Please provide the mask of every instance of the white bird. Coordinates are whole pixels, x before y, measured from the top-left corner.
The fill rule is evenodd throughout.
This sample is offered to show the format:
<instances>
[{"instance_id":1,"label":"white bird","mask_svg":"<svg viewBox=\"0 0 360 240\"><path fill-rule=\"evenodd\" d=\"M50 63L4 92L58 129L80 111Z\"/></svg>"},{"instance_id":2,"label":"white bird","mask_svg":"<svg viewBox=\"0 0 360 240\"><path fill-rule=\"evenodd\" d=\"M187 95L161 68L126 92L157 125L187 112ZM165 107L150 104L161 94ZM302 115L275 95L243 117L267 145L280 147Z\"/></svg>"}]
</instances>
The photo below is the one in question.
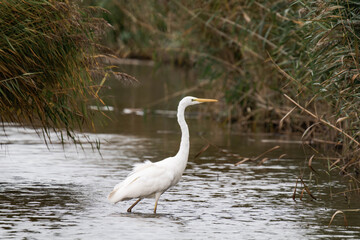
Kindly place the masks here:
<instances>
[{"instance_id":1,"label":"white bird","mask_svg":"<svg viewBox=\"0 0 360 240\"><path fill-rule=\"evenodd\" d=\"M108 200L114 204L120 201L136 198L139 199L127 209L127 212L131 212L132 208L144 198L150 198L154 197L155 199L154 213L156 213L158 201L161 195L168 189L178 183L186 167L188 159L190 143L189 140L189 131L185 119L184 114L186 107L206 102L218 102L214 99L204 99L188 96L182 99L179 103L177 113L177 120L180 126L182 135L181 138L180 148L176 155L154 163L149 161L135 166L132 171L127 177L127 178L115 186L113 190L108 196Z\"/></svg>"}]
</instances>

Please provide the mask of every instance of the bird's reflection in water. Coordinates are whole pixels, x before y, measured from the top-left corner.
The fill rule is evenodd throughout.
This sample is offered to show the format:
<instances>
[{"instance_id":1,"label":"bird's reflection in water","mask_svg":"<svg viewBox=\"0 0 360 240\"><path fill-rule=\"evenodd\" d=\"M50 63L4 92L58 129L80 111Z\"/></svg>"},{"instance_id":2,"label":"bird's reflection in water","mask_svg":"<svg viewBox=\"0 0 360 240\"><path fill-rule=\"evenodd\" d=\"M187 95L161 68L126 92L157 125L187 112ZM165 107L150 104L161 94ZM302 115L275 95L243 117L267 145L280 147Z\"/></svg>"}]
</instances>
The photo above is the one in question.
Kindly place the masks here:
<instances>
[{"instance_id":1,"label":"bird's reflection in water","mask_svg":"<svg viewBox=\"0 0 360 240\"><path fill-rule=\"evenodd\" d=\"M186 219L184 219L174 214L164 213L149 213L139 212L133 211L135 212L123 212L113 213L109 214L109 217L122 218L129 218L134 219L145 220L151 223L157 223L162 220L164 221L168 221L181 225L186 225Z\"/></svg>"}]
</instances>

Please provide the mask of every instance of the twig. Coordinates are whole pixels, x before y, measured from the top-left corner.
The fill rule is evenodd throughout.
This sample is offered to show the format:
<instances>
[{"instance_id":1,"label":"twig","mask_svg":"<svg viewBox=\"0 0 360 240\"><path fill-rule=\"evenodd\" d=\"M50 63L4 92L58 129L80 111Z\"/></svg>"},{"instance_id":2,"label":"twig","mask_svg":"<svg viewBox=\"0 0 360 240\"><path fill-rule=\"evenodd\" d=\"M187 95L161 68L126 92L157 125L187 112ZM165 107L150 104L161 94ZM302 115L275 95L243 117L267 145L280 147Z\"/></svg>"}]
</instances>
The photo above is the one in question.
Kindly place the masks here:
<instances>
[{"instance_id":1,"label":"twig","mask_svg":"<svg viewBox=\"0 0 360 240\"><path fill-rule=\"evenodd\" d=\"M212 145L210 143L206 143L208 144L204 146L194 157L195 160L197 157L198 157L210 147Z\"/></svg>"},{"instance_id":2,"label":"twig","mask_svg":"<svg viewBox=\"0 0 360 240\"><path fill-rule=\"evenodd\" d=\"M285 97L294 104L302 110L314 118L318 120L326 125L327 125L334 129L343 134L348 138L354 142L359 146L360 146L360 143L351 136L345 132L341 129L332 124L317 116L313 113L303 107L294 100L288 96L289 95L284 94Z\"/></svg>"},{"instance_id":3,"label":"twig","mask_svg":"<svg viewBox=\"0 0 360 240\"><path fill-rule=\"evenodd\" d=\"M300 180L303 185L305 190L309 195L309 196L315 200L317 200L315 196L313 196L306 184L304 182L302 178L300 176Z\"/></svg>"},{"instance_id":4,"label":"twig","mask_svg":"<svg viewBox=\"0 0 360 240\"><path fill-rule=\"evenodd\" d=\"M316 155L312 155L309 160L308 162L308 166L314 173L318 174L316 170L312 167L312 161L315 156Z\"/></svg>"},{"instance_id":5,"label":"twig","mask_svg":"<svg viewBox=\"0 0 360 240\"><path fill-rule=\"evenodd\" d=\"M335 216L340 213L342 213L344 218L344 224L347 228L348 224L348 221L347 220L344 212L340 210L338 210L333 214L328 226L330 226L332 222L333 221Z\"/></svg>"},{"instance_id":6,"label":"twig","mask_svg":"<svg viewBox=\"0 0 360 240\"><path fill-rule=\"evenodd\" d=\"M283 125L283 121L297 108L295 107L294 107L288 112L287 112L285 116L280 120L279 125L279 129L281 129Z\"/></svg>"},{"instance_id":7,"label":"twig","mask_svg":"<svg viewBox=\"0 0 360 240\"><path fill-rule=\"evenodd\" d=\"M360 191L360 188L357 188L353 189L340 192L334 193L332 194L334 195L343 194L356 191Z\"/></svg>"},{"instance_id":8,"label":"twig","mask_svg":"<svg viewBox=\"0 0 360 240\"><path fill-rule=\"evenodd\" d=\"M338 159L330 165L329 170L330 168L330 172L331 170L335 165L341 161L340 157L339 159Z\"/></svg>"},{"instance_id":9,"label":"twig","mask_svg":"<svg viewBox=\"0 0 360 240\"><path fill-rule=\"evenodd\" d=\"M275 150L280 148L280 146L276 146L274 147L270 149L269 149L261 154L254 158L252 159L255 160L256 160L268 153Z\"/></svg>"},{"instance_id":10,"label":"twig","mask_svg":"<svg viewBox=\"0 0 360 240\"><path fill-rule=\"evenodd\" d=\"M313 138L312 141L314 142L326 144L340 146L344 145L340 142L336 142L324 140L315 138Z\"/></svg>"},{"instance_id":11,"label":"twig","mask_svg":"<svg viewBox=\"0 0 360 240\"><path fill-rule=\"evenodd\" d=\"M281 14L277 12L276 14L276 18L277 17L281 19L287 21L291 21L301 26L303 26L304 23L303 22L298 20L294 20L282 15ZM266 11L271 13L272 11L267 7L260 3L256 1L255 0L255 4L262 8L266 10Z\"/></svg>"},{"instance_id":12,"label":"twig","mask_svg":"<svg viewBox=\"0 0 360 240\"><path fill-rule=\"evenodd\" d=\"M296 197L295 199L296 195L297 186L299 178L299 176L296 180L296 182L293 194L292 198L294 202L295 201L296 203Z\"/></svg>"},{"instance_id":13,"label":"twig","mask_svg":"<svg viewBox=\"0 0 360 240\"><path fill-rule=\"evenodd\" d=\"M283 76L299 85L300 86L305 87L303 88L308 88L302 84L297 80L291 76L286 72L277 64L276 63L272 57L271 56L269 52L268 51L268 55L270 60L276 68Z\"/></svg>"}]
</instances>

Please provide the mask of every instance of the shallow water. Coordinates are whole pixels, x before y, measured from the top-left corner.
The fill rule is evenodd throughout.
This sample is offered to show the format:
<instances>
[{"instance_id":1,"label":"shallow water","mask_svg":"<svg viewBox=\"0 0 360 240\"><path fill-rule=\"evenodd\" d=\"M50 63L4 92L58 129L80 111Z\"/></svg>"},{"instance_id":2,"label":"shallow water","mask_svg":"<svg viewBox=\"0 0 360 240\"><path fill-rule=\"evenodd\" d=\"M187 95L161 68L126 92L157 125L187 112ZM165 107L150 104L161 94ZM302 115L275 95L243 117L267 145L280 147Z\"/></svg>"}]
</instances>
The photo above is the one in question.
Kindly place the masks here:
<instances>
[{"instance_id":1,"label":"shallow water","mask_svg":"<svg viewBox=\"0 0 360 240\"><path fill-rule=\"evenodd\" d=\"M86 142L82 147L69 143L62 145L54 139L53 144L47 146L34 130L11 125L5 126L6 133L0 132L1 149L0 154L0 239L267 239L315 239L336 237L342 239L355 239L360 237L360 218L358 213L345 213L350 227L344 228L341 214L337 215L331 227L327 227L332 216L337 209L360 208L359 199L354 196L348 203L342 194L337 194L330 198L330 192L336 193L344 190L345 180L334 172L330 178L326 173L327 162L314 162L313 167L320 173L309 182L309 171L302 146L298 144L276 144L276 140L286 138L282 136L255 135L251 136L232 134L228 133L213 121L189 119L191 138L191 151L188 166L181 181L161 196L158 207L158 214L153 214L154 199L144 199L133 210L133 214L125 211L134 201L119 202L116 206L107 202L106 197L113 187L129 173L133 164L146 160L157 161L176 153L181 136L175 119L161 116L146 116L124 115L117 112L116 121L94 133L89 133L88 137L93 140L97 139L101 140L101 155ZM305 193L303 199L299 199L300 191L297 192L296 201L292 199L296 178L301 172L305 172L306 181L317 200L313 200ZM269 160L261 165L251 161L237 166L233 165L240 160L230 153L250 157L258 155L276 145L280 145L280 149L268 154ZM212 146L198 158L193 158L206 143L206 139L230 152L224 153ZM283 153L287 154L283 159L277 159Z\"/></svg>"}]
</instances>

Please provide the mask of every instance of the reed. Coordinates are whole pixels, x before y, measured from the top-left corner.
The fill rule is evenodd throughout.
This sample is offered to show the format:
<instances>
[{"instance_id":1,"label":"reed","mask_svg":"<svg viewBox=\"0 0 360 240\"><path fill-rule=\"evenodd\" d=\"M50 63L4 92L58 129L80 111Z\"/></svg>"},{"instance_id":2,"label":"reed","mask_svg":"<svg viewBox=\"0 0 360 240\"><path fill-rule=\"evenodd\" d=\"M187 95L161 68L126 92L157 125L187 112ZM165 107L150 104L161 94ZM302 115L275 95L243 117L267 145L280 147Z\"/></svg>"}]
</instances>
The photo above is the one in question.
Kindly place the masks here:
<instances>
[{"instance_id":1,"label":"reed","mask_svg":"<svg viewBox=\"0 0 360 240\"><path fill-rule=\"evenodd\" d=\"M97 55L101 49L98 43L105 30L110 25L104 20L95 16L102 9L91 7L80 7L76 3L69 1L43 0L32 1L10 0L3 0L0 4L0 122L16 122L42 128L44 134L49 136L49 129L57 131L64 128L69 138L73 138L74 129L82 129L83 125L92 126L92 114L87 107L89 102L101 104L101 100L97 93L99 87L95 81L95 76L103 76L104 70L97 59ZM60 130L61 138L64 137Z\"/></svg>"},{"instance_id":2,"label":"reed","mask_svg":"<svg viewBox=\"0 0 360 240\"><path fill-rule=\"evenodd\" d=\"M125 57L146 57L161 61L172 61L197 69L200 79L209 79L212 85L213 94L223 98L226 102L228 111L217 110L226 115L224 121L244 130L256 131L293 132L305 133L302 139L325 145L330 142L338 144L348 156L358 155L359 129L360 80L359 67L359 3L355 1L300 1L253 1L248 0L238 1L232 0L224 2L215 0L203 1L176 0L168 2L151 0L138 2L112 1L96 1L113 12L109 20L114 24L116 30L112 34L114 41L113 46L117 48L119 54ZM285 94L304 109L298 108L283 95ZM306 114L303 109L313 113L316 117Z\"/></svg>"}]
</instances>

